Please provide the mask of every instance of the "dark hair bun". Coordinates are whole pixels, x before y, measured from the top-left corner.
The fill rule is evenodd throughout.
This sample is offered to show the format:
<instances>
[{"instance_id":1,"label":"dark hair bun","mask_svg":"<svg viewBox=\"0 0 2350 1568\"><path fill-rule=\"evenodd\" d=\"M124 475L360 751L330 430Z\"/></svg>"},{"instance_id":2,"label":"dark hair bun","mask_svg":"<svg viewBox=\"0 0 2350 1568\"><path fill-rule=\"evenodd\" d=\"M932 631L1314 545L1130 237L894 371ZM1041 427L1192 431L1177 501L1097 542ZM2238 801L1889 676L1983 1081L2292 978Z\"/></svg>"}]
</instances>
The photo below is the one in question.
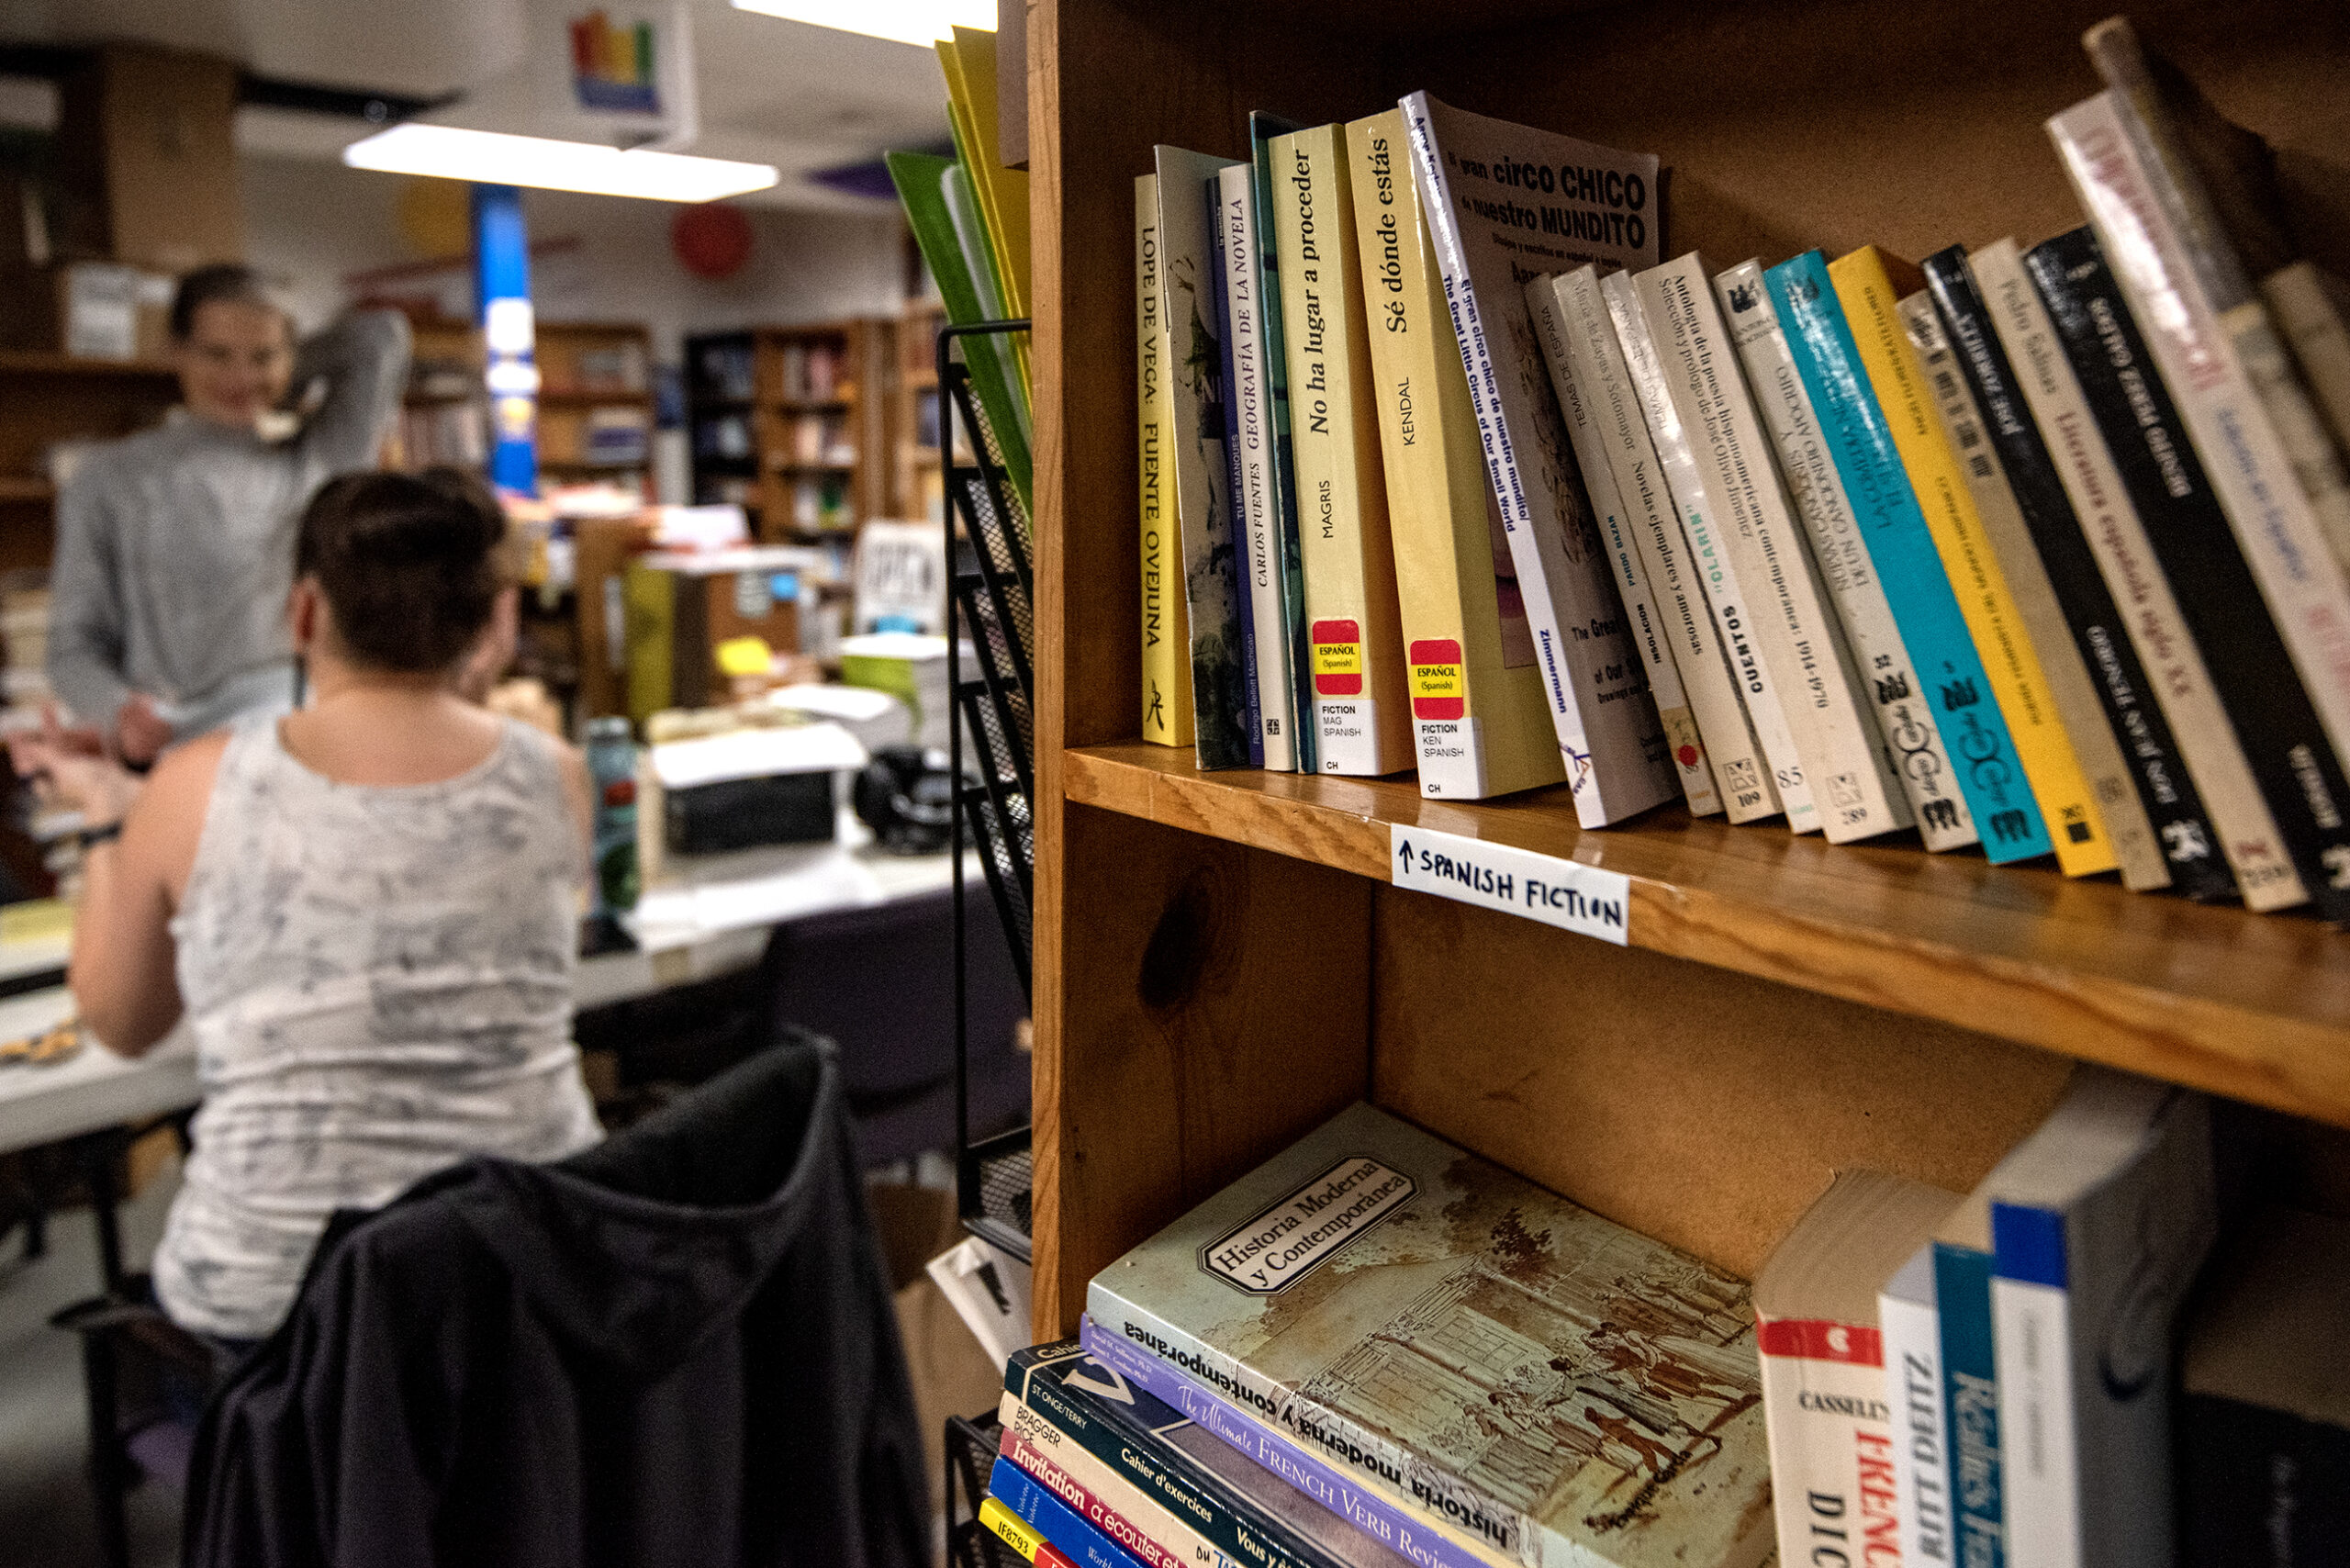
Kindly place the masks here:
<instances>
[{"instance_id":1,"label":"dark hair bun","mask_svg":"<svg viewBox=\"0 0 2350 1568\"><path fill-rule=\"evenodd\" d=\"M499 556L506 532L505 517L494 496L478 478L460 469L434 468L417 474L365 473L344 476L321 487L304 512L297 542L296 576L317 578L332 610L339 640L354 661L375 668L417 673L445 670L468 653L490 621L504 578Z\"/></svg>"}]
</instances>

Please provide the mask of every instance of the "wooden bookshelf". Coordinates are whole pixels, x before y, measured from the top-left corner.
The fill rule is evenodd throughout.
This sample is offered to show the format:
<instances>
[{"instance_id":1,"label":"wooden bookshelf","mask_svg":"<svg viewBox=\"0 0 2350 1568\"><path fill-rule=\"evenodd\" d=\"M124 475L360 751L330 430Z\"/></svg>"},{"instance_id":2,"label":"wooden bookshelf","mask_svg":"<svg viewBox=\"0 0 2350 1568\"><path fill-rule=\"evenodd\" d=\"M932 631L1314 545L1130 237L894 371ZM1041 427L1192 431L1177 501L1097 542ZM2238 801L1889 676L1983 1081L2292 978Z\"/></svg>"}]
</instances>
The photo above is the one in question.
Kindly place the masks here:
<instances>
[{"instance_id":1,"label":"wooden bookshelf","mask_svg":"<svg viewBox=\"0 0 2350 1568\"><path fill-rule=\"evenodd\" d=\"M890 515L890 407L895 376L895 322L884 318L864 318L803 326L755 329L755 420L759 537L778 543L853 539L866 520ZM800 498L811 487L824 500L813 517ZM808 432L821 432L821 444L811 452L805 442Z\"/></svg>"},{"instance_id":2,"label":"wooden bookshelf","mask_svg":"<svg viewBox=\"0 0 2350 1568\"><path fill-rule=\"evenodd\" d=\"M905 520L945 519L944 476L935 437L941 426L935 359L936 336L945 320L944 306L934 299L917 299L908 303L899 328L898 357L890 421L892 457L890 515Z\"/></svg>"},{"instance_id":3,"label":"wooden bookshelf","mask_svg":"<svg viewBox=\"0 0 2350 1568\"><path fill-rule=\"evenodd\" d=\"M116 439L158 423L179 398L175 374L167 364L87 360L54 353L0 350L0 570L46 569L52 551L56 489L49 473L49 453L60 442Z\"/></svg>"},{"instance_id":4,"label":"wooden bookshelf","mask_svg":"<svg viewBox=\"0 0 2350 1568\"><path fill-rule=\"evenodd\" d=\"M2041 122L2098 88L2078 40L2113 0L1776 0L1736 8L1469 0L1436 8L1380 0L1138 8L1121 0L1033 0L1027 11L1035 315L1038 610L1035 1300L1040 1338L1070 1330L1091 1276L1134 1243L1348 1102L1362 1095L1608 1215L1749 1276L1836 1169L1864 1165L1965 1188L2047 1111L2076 1059L2106 1061L2281 1111L2278 1179L2302 1202L2350 1203L2350 939L2304 917L2262 917L1920 850L1910 841L1843 847L1658 811L1623 829L1584 834L1557 790L1480 804L1421 801L1414 783L1196 771L1190 753L1139 745L1131 225L1133 182L1158 141L1237 155L1250 108L1350 120L1424 87L1452 104L1663 156L1665 254L1700 248L1714 264L1874 242L1908 256L2011 234L2033 242L2081 220ZM2232 116L2270 136L2319 259L2350 269L2350 213L2337 173L2350 159L2350 15L2271 0L2212 10L2157 0L2130 12ZM1386 856L1396 822L1512 845L1622 872L1632 880L1631 946L1620 947L1390 886Z\"/></svg>"},{"instance_id":5,"label":"wooden bookshelf","mask_svg":"<svg viewBox=\"0 0 2350 1568\"><path fill-rule=\"evenodd\" d=\"M535 357L542 383L539 398L540 469L559 482L605 480L631 487L646 498L652 498L651 452L654 429L654 401L651 390L654 355L649 327L637 321L541 322L536 327ZM640 454L621 459L598 458L588 452L588 429L594 417L608 410L624 410L642 423L643 441Z\"/></svg>"}]
</instances>

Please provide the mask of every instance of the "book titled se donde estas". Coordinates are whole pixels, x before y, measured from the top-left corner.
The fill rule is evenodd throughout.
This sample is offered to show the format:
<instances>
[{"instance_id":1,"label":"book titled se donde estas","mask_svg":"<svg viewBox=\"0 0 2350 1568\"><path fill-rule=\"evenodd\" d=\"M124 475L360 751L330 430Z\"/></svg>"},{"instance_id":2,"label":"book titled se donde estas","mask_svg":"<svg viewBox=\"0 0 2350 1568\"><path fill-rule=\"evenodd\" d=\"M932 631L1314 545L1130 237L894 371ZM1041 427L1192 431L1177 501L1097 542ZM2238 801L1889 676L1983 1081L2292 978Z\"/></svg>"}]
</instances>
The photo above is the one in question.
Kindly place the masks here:
<instances>
[{"instance_id":1,"label":"book titled se donde estas","mask_svg":"<svg viewBox=\"0 0 2350 1568\"><path fill-rule=\"evenodd\" d=\"M1356 1105L1112 1264L1091 1282L1088 1307L1099 1332L1128 1341L1229 1397L1393 1502L1474 1538L1496 1557L1538 1568L1751 1568L1771 1548L1772 1505L1756 1349L1747 1285L1664 1245L1628 1230L1368 1105Z\"/></svg>"}]
</instances>

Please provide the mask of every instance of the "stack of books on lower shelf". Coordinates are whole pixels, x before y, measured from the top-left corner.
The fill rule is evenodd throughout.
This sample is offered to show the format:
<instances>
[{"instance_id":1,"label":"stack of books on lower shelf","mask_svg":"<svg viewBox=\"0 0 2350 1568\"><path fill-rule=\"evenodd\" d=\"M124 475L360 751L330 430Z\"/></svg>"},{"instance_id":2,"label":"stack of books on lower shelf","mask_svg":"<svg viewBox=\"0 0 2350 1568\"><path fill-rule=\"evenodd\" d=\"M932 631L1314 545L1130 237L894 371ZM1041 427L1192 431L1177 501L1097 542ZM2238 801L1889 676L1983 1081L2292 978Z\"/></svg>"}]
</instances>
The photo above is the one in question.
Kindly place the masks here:
<instances>
[{"instance_id":1,"label":"stack of books on lower shelf","mask_svg":"<svg viewBox=\"0 0 2350 1568\"><path fill-rule=\"evenodd\" d=\"M1893 1175L1840 1172L1749 1284L1577 1206L1366 1104L1350 1109L1096 1275L1080 1338L1020 1352L1009 1364L987 1523L1034 1562L1141 1568L1748 1568L1777 1551L1781 1563L2224 1564L2341 1562L2350 1536L2350 1222L2221 1202L2214 1106L2196 1092L2085 1066L2051 1114L1965 1197Z\"/></svg>"},{"instance_id":2,"label":"stack of books on lower shelf","mask_svg":"<svg viewBox=\"0 0 2350 1568\"><path fill-rule=\"evenodd\" d=\"M2350 922L2350 342L2326 277L2296 241L2269 155L2115 17L2085 39L2109 89L2046 122L2088 222L2039 244L1952 245L1913 265L1874 247L1730 265L1663 252L1660 160L1458 110L1418 92L1369 118L1315 129L1259 113L1237 159L1158 147L1136 195L1144 736L1195 747L1199 767L1375 776L1416 768L1424 796L1479 800L1564 782L1584 828L1622 823L1664 804L1849 843L1914 831L1928 852L1970 851L2265 912L2299 906ZM1188 689L1191 726L1157 720Z\"/></svg>"}]
</instances>

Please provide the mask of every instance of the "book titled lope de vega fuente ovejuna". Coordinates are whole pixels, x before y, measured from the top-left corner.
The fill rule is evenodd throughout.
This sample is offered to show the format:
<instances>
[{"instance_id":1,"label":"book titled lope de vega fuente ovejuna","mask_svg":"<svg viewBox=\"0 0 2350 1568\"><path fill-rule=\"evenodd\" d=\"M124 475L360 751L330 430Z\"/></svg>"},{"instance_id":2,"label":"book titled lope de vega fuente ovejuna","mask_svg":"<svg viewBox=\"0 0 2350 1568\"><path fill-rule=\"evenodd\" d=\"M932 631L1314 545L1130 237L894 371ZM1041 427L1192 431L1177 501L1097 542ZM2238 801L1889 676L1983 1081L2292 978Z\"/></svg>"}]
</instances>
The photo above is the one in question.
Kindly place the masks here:
<instances>
[{"instance_id":1,"label":"book titled lope de vega fuente ovejuna","mask_svg":"<svg viewBox=\"0 0 2350 1568\"><path fill-rule=\"evenodd\" d=\"M1091 1331L1156 1361L1167 1394L1203 1393L1493 1563L1541 1568L1748 1568L1772 1546L1772 1506L1758 1360L1747 1285L1668 1247L1614 1224L1368 1105L1356 1105L1113 1263L1090 1283Z\"/></svg>"}]
</instances>

